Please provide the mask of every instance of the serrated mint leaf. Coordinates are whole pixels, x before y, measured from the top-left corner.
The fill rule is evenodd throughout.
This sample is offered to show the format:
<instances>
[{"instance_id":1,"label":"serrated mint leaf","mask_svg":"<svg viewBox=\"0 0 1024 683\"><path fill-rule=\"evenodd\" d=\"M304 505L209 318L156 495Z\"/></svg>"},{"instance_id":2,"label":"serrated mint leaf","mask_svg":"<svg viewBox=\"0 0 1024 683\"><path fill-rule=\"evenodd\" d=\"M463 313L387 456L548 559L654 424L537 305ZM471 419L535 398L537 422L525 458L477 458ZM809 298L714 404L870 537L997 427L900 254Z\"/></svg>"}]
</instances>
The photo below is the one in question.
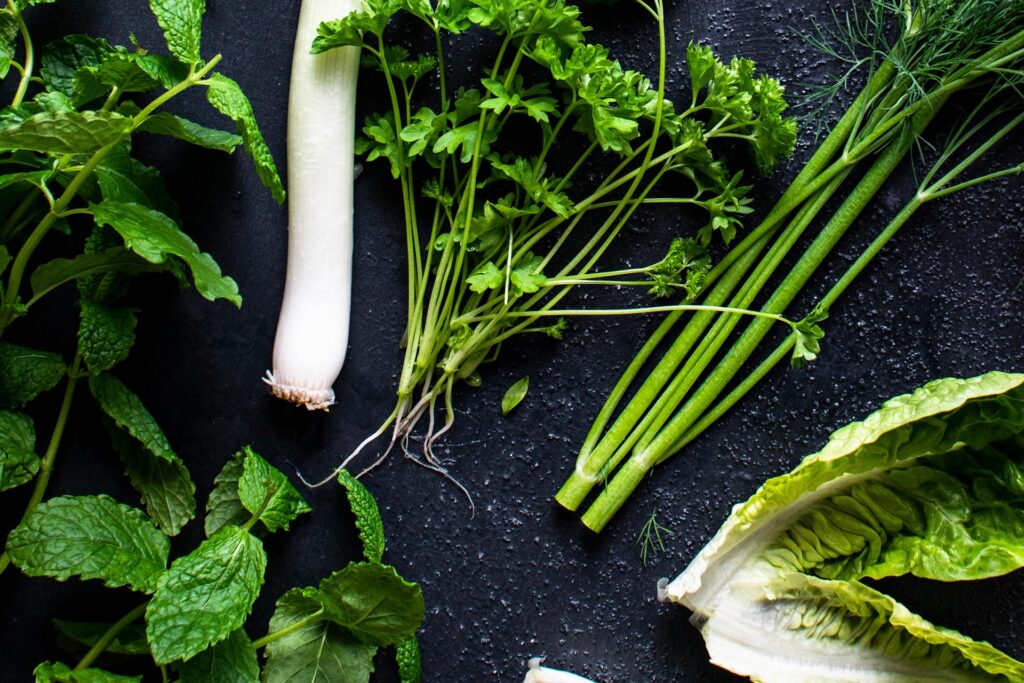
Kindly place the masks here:
<instances>
[{"instance_id":1,"label":"serrated mint leaf","mask_svg":"<svg viewBox=\"0 0 1024 683\"><path fill-rule=\"evenodd\" d=\"M111 587L128 586L141 592L153 592L165 569L170 547L169 541L141 511L119 503L105 495L95 496L63 496L41 503L26 520L12 531L7 542L7 549L13 563L29 576L48 576L62 581L76 575L82 579L99 579Z\"/></svg>"},{"instance_id":2,"label":"serrated mint leaf","mask_svg":"<svg viewBox=\"0 0 1024 683\"><path fill-rule=\"evenodd\" d=\"M211 537L226 525L242 526L251 518L251 514L242 503L239 497L239 481L244 471L243 456L240 452L227 462L214 481L214 487L208 498L204 523L204 529L207 537Z\"/></svg>"},{"instance_id":3,"label":"serrated mint leaf","mask_svg":"<svg viewBox=\"0 0 1024 683\"><path fill-rule=\"evenodd\" d=\"M0 148L14 150L21 149L54 154L82 154L91 152L121 139L131 131L132 119L113 112L97 111L69 112L42 112L0 130Z\"/></svg>"},{"instance_id":4,"label":"serrated mint leaf","mask_svg":"<svg viewBox=\"0 0 1024 683\"><path fill-rule=\"evenodd\" d=\"M112 624L100 622L80 622L54 619L54 625L60 635L87 648L92 646L109 631ZM133 623L122 628L114 637L104 651L116 654L141 655L149 653L149 646L146 640L144 624L139 623Z\"/></svg>"},{"instance_id":5,"label":"serrated mint leaf","mask_svg":"<svg viewBox=\"0 0 1024 683\"><path fill-rule=\"evenodd\" d=\"M127 247L151 263L162 264L171 256L178 256L188 265L192 273L197 291L207 300L226 299L239 307L242 303L235 280L222 274L219 266L208 253L201 252L193 240L185 234L173 220L164 214L137 204L106 200L90 207L97 225L111 227L122 236Z\"/></svg>"},{"instance_id":6,"label":"serrated mint leaf","mask_svg":"<svg viewBox=\"0 0 1024 683\"><path fill-rule=\"evenodd\" d=\"M129 53L130 58L137 63L139 67L166 89L170 89L186 79L188 75L188 67L175 59L163 55L141 52Z\"/></svg>"},{"instance_id":7,"label":"serrated mint leaf","mask_svg":"<svg viewBox=\"0 0 1024 683\"><path fill-rule=\"evenodd\" d=\"M258 175L264 185L271 190L273 196L278 203L284 203L285 192L271 153L260 131L250 102L236 82L227 77L215 72L209 79L208 100L216 109L234 121L243 140L246 149L252 158Z\"/></svg>"},{"instance_id":8,"label":"serrated mint leaf","mask_svg":"<svg viewBox=\"0 0 1024 683\"><path fill-rule=\"evenodd\" d=\"M105 413L113 419L117 426L123 428L151 452L155 455L169 461L177 460L177 456L161 429L136 394L129 389L118 379L108 373L100 373L90 376L89 381L90 390Z\"/></svg>"},{"instance_id":9,"label":"serrated mint leaf","mask_svg":"<svg viewBox=\"0 0 1024 683\"><path fill-rule=\"evenodd\" d=\"M133 310L122 307L111 307L83 298L80 302L80 321L78 333L78 350L90 372L97 373L111 369L127 357L135 341L136 316Z\"/></svg>"},{"instance_id":10,"label":"serrated mint leaf","mask_svg":"<svg viewBox=\"0 0 1024 683\"><path fill-rule=\"evenodd\" d=\"M76 107L80 107L101 97L106 97L115 87L120 93L137 92L147 92L160 86L159 82L140 66L130 53L116 51L109 55L97 66L88 65L80 67L74 75L72 100Z\"/></svg>"},{"instance_id":11,"label":"serrated mint leaf","mask_svg":"<svg viewBox=\"0 0 1024 683\"><path fill-rule=\"evenodd\" d=\"M69 35L45 45L42 53L40 74L47 91L58 92L70 97L74 94L74 75L82 66L97 66L109 55L115 51L106 40L83 35Z\"/></svg>"},{"instance_id":12,"label":"serrated mint leaf","mask_svg":"<svg viewBox=\"0 0 1024 683\"><path fill-rule=\"evenodd\" d=\"M34 426L30 417L18 412L0 410L0 492L30 482L38 472L40 463L35 451L35 435Z\"/></svg>"},{"instance_id":13,"label":"serrated mint leaf","mask_svg":"<svg viewBox=\"0 0 1024 683\"><path fill-rule=\"evenodd\" d=\"M251 514L259 516L259 520L272 532L282 529L287 529L291 521L300 515L312 510L283 473L275 468L247 445L243 450L243 472L239 480L238 492L240 501Z\"/></svg>"},{"instance_id":14,"label":"serrated mint leaf","mask_svg":"<svg viewBox=\"0 0 1024 683\"><path fill-rule=\"evenodd\" d=\"M36 683L139 683L143 680L141 676L125 676L113 674L96 668L73 669L62 663L45 662L36 667L33 673Z\"/></svg>"},{"instance_id":15,"label":"serrated mint leaf","mask_svg":"<svg viewBox=\"0 0 1024 683\"><path fill-rule=\"evenodd\" d=\"M414 636L399 643L396 647L396 661L398 665L400 683L421 683L422 677L421 651L418 639Z\"/></svg>"},{"instance_id":16,"label":"serrated mint leaf","mask_svg":"<svg viewBox=\"0 0 1024 683\"><path fill-rule=\"evenodd\" d=\"M424 619L424 602L420 587L400 577L393 567L376 563L354 563L324 579L320 584L318 593L324 607L326 618L349 629L359 641L377 645L394 645L414 635Z\"/></svg>"},{"instance_id":17,"label":"serrated mint leaf","mask_svg":"<svg viewBox=\"0 0 1024 683\"><path fill-rule=\"evenodd\" d=\"M146 611L147 633L155 661L159 664L193 657L242 626L249 614L263 582L267 558L261 542L244 529L234 526L227 526L203 543L191 553L174 561L161 582Z\"/></svg>"},{"instance_id":18,"label":"serrated mint leaf","mask_svg":"<svg viewBox=\"0 0 1024 683\"><path fill-rule=\"evenodd\" d=\"M501 409L503 416L507 416L526 396L529 388L529 376L522 378L511 385L502 398Z\"/></svg>"},{"instance_id":19,"label":"serrated mint leaf","mask_svg":"<svg viewBox=\"0 0 1024 683\"><path fill-rule=\"evenodd\" d=\"M159 171L131 157L127 146L121 146L112 151L99 165L96 170L96 176L103 199L138 204L154 209L175 219L179 214L179 207L169 194Z\"/></svg>"},{"instance_id":20,"label":"serrated mint leaf","mask_svg":"<svg viewBox=\"0 0 1024 683\"><path fill-rule=\"evenodd\" d=\"M202 18L205 11L205 0L149 0L150 6L164 32L167 44L171 53L183 63L191 65L201 61L200 45L202 26Z\"/></svg>"},{"instance_id":21,"label":"serrated mint leaf","mask_svg":"<svg viewBox=\"0 0 1024 683\"><path fill-rule=\"evenodd\" d=\"M181 683L260 683L260 668L255 649L244 630L239 629L231 633L228 637L181 664L177 668Z\"/></svg>"},{"instance_id":22,"label":"serrated mint leaf","mask_svg":"<svg viewBox=\"0 0 1024 683\"><path fill-rule=\"evenodd\" d=\"M235 133L206 127L179 116L165 112L159 112L146 118L136 130L157 134L166 135L203 147L230 153L239 145L243 143L243 138Z\"/></svg>"},{"instance_id":23,"label":"serrated mint leaf","mask_svg":"<svg viewBox=\"0 0 1024 683\"><path fill-rule=\"evenodd\" d=\"M268 631L272 633L288 628L293 629L288 634L270 642L266 648L267 661L264 671L265 683L368 683L373 667L373 658L377 647L358 642L344 628L316 616L322 609L321 603L314 597L310 597L311 589L291 589L278 600Z\"/></svg>"},{"instance_id":24,"label":"serrated mint leaf","mask_svg":"<svg viewBox=\"0 0 1024 683\"><path fill-rule=\"evenodd\" d=\"M40 298L62 284L81 278L90 278L96 275L113 272L131 274L143 272L155 272L165 270L165 266L149 263L136 254L122 247L114 247L99 253L84 253L72 259L60 258L54 259L38 266L31 276L30 283L33 293L33 298Z\"/></svg>"},{"instance_id":25,"label":"serrated mint leaf","mask_svg":"<svg viewBox=\"0 0 1024 683\"><path fill-rule=\"evenodd\" d=\"M19 32L19 27L16 19L13 13L8 9L4 9L0 11L0 79L5 78L9 70L17 48L17 40Z\"/></svg>"},{"instance_id":26,"label":"serrated mint leaf","mask_svg":"<svg viewBox=\"0 0 1024 683\"><path fill-rule=\"evenodd\" d=\"M112 425L108 425L112 442L124 465L126 473L132 485L140 494L142 503L149 515L160 529L169 536L174 536L196 515L195 486L184 463L176 456L172 459L156 456L125 432Z\"/></svg>"},{"instance_id":27,"label":"serrated mint leaf","mask_svg":"<svg viewBox=\"0 0 1024 683\"><path fill-rule=\"evenodd\" d=\"M372 562L380 562L384 554L386 543L383 523L380 515L378 506L372 494L350 473L346 469L339 472L338 481L345 488L348 501L355 518L355 522L363 545L363 552L366 559Z\"/></svg>"},{"instance_id":28,"label":"serrated mint leaf","mask_svg":"<svg viewBox=\"0 0 1024 683\"><path fill-rule=\"evenodd\" d=\"M54 387L64 376L67 369L61 357L55 353L33 349L6 342L0 341L0 408L19 408L40 394Z\"/></svg>"}]
</instances>

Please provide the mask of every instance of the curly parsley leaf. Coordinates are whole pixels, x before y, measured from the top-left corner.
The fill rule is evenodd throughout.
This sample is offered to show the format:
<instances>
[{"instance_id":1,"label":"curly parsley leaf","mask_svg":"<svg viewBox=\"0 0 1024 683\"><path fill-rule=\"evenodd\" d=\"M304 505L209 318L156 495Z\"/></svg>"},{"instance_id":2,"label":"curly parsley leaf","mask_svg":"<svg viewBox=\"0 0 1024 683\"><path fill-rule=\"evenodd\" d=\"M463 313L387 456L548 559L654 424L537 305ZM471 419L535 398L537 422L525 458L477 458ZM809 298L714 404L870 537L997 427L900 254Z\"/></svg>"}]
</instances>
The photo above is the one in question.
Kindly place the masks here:
<instances>
[{"instance_id":1,"label":"curly parsley leaf","mask_svg":"<svg viewBox=\"0 0 1024 683\"><path fill-rule=\"evenodd\" d=\"M260 541L244 529L236 526L226 526L201 544L189 554L174 561L162 579L146 610L147 635L156 662L162 664L181 659L188 659L227 637L244 624L262 585L266 566L266 555Z\"/></svg>"},{"instance_id":2,"label":"curly parsley leaf","mask_svg":"<svg viewBox=\"0 0 1024 683\"><path fill-rule=\"evenodd\" d=\"M119 503L106 495L77 497L63 496L43 502L9 535L7 549L13 563L29 576L48 576L63 581L75 575L82 579L100 579L109 587L127 586L135 590L150 593L154 591L165 570L170 548L169 540L141 511Z\"/></svg>"}]
</instances>

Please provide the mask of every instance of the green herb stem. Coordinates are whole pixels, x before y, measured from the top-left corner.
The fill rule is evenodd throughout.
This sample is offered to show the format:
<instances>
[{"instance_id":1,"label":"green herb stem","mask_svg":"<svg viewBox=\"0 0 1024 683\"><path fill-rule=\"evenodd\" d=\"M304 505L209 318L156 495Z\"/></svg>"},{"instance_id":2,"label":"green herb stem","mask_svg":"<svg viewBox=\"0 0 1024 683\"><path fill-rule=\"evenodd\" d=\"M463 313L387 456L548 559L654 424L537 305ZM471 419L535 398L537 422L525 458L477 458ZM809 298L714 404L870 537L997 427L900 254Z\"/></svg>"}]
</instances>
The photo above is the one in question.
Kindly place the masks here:
<instances>
[{"instance_id":1,"label":"green herb stem","mask_svg":"<svg viewBox=\"0 0 1024 683\"><path fill-rule=\"evenodd\" d=\"M34 70L34 47L27 26L17 5L13 0L8 0L7 5L17 24L24 45L25 59L19 70L20 74L20 80L11 104L16 106L22 103L27 92Z\"/></svg>"},{"instance_id":2,"label":"green herb stem","mask_svg":"<svg viewBox=\"0 0 1024 683\"><path fill-rule=\"evenodd\" d=\"M261 649L274 641L293 633L321 620L324 614L324 608L321 607L319 610L279 630L270 633L252 642L253 649Z\"/></svg>"},{"instance_id":3,"label":"green herb stem","mask_svg":"<svg viewBox=\"0 0 1024 683\"><path fill-rule=\"evenodd\" d=\"M148 603L148 601L133 609L112 625L93 645L76 665L73 670L85 669L92 665L95 661L110 645L122 630L144 616Z\"/></svg>"},{"instance_id":4,"label":"green herb stem","mask_svg":"<svg viewBox=\"0 0 1024 683\"><path fill-rule=\"evenodd\" d=\"M65 390L59 412L47 448L41 461L39 473L31 496L19 523L24 523L44 498L54 467L55 461L68 419L75 389L80 378L81 358L77 352L68 371ZM0 575L5 571L10 562L9 554L5 550L0 556Z\"/></svg>"}]
</instances>

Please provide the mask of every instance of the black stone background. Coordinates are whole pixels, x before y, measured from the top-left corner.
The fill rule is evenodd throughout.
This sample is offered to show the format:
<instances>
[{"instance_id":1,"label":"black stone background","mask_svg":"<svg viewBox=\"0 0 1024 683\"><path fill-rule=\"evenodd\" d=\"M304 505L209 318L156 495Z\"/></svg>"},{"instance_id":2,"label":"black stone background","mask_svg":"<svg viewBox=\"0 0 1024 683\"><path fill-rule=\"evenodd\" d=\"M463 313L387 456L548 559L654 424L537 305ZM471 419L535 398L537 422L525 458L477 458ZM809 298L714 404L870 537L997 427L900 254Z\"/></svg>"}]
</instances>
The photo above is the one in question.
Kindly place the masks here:
<instances>
[{"instance_id":1,"label":"black stone background","mask_svg":"<svg viewBox=\"0 0 1024 683\"><path fill-rule=\"evenodd\" d=\"M395 456L366 482L378 497L389 534L388 559L424 587L428 611L422 634L426 681L518 681L531 655L604 681L735 681L708 663L702 641L684 609L655 602L655 581L678 573L725 519L731 506L820 446L832 430L936 376L976 374L991 369L1022 370L1021 182L1011 178L924 209L833 309L821 359L806 370L781 369L705 436L650 477L604 534L596 538L551 502L598 407L656 319L644 318L578 321L562 346L531 340L508 344L500 361L483 370L484 387L457 391L458 422L443 451L453 473L475 494L476 517L453 485ZM141 311L137 348L118 374L140 394L192 471L202 501L228 455L249 442L280 467L320 477L378 425L393 405L404 311L404 251L398 195L384 165L372 165L358 181L353 323L347 364L337 385L338 406L328 414L308 414L270 399L258 379L268 366L284 274L286 215L261 187L243 153L231 156L139 137L139 156L164 170L188 230L238 281L246 301L241 311L178 292L168 278L150 278L135 299ZM826 4L754 0L694 0L669 3L670 92L680 96L687 89L681 54L689 39L707 41L723 55L748 55L795 91L840 67L805 47L793 32L829 18ZM299 1L210 0L205 24L204 54L224 53L223 69L248 91L269 143L282 166L291 44ZM42 659L76 660L57 649L50 618L114 620L139 601L138 595L89 583L29 579L9 570L0 580L0 680L23 681ZM266 539L270 560L266 584L249 623L254 637L263 634L275 599L290 586L308 585L357 556L358 544L342 495L334 486L305 492L315 511L286 533ZM1024 659L1024 574L984 582L955 585L900 580L882 584L927 618L996 644ZM49 495L109 492L123 502L137 503L86 399L74 408ZM158 30L143 1L100 0L38 7L28 13L38 39L83 31L126 44L131 30L144 46L163 50ZM641 11L586 7L584 17L627 66L654 73L654 27ZM817 297L908 195L914 175L909 163L858 223L808 291ZM697 227L696 220L670 213L634 220L607 263L644 263L656 257L673 234ZM64 321L75 314L66 292L38 316L33 338L54 349L71 349ZM674 533L666 552L644 567L633 540L653 508ZM479 57L495 49L478 35L468 35L451 57L453 80L477 78ZM763 212L799 167L794 161L756 185L757 205ZM497 408L506 386L525 374L533 380L529 396L507 420ZM208 124L223 124L198 93L174 103L174 110ZM51 395L36 408L40 435L48 434L58 399ZM5 530L24 506L26 491L2 497ZM640 295L612 291L582 303L617 305L641 301ZM174 542L178 553L199 541L202 525L195 523ZM1017 139L995 155L1015 164L1023 152ZM391 663L381 656L375 680L396 680ZM805 127L797 157L808 155L811 136Z\"/></svg>"}]
</instances>

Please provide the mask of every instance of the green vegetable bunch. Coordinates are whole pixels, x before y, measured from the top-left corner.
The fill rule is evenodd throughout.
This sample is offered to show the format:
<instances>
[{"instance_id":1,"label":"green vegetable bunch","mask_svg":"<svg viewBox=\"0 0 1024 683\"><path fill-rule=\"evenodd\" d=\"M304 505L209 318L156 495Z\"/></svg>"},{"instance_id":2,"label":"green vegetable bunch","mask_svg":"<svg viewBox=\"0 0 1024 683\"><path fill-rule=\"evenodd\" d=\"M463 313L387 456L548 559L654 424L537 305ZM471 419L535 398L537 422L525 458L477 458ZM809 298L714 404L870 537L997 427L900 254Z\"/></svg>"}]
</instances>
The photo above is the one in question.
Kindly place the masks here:
<instances>
[{"instance_id":1,"label":"green vegetable bunch","mask_svg":"<svg viewBox=\"0 0 1024 683\"><path fill-rule=\"evenodd\" d=\"M793 150L795 121L784 117L783 89L775 79L755 73L755 63L741 58L721 63L706 46L690 45L685 56L692 80L691 96L677 104L665 95L667 60L663 3L638 3L655 21L658 38L658 78L622 68L605 47L588 41L579 8L562 0L367 0L362 10L320 26L314 53L352 44L363 49L364 63L381 74L391 109L368 116L357 146L371 160L385 160L402 193L407 251L407 325L403 339L405 352L396 408L375 436L393 426L392 444L406 438L422 417L429 416L423 464L432 464L431 446L453 423L452 389L458 380L479 383L479 365L495 358L506 339L530 333L562 338L565 316L607 312L556 308L574 287L592 285L641 286L661 295L696 295L709 265L705 249L716 233L728 243L751 208L740 174L728 171L714 147L720 140L739 140L752 150L757 166L765 172ZM653 265L597 272L597 266L637 209L654 203L702 208L710 218L692 237L675 242L666 258ZM445 45L471 30L488 34L498 43L495 59L471 88L449 88ZM393 39L388 27L399 14L426 28L436 48L429 54L414 54ZM435 433L433 416L442 401L447 419Z\"/></svg>"},{"instance_id":2,"label":"green vegetable bunch","mask_svg":"<svg viewBox=\"0 0 1024 683\"><path fill-rule=\"evenodd\" d=\"M215 70L222 57L201 58L202 0L152 0L150 5L166 37L170 55L155 54L134 43L130 49L84 35L69 35L44 47L38 55L21 12L36 1L16 0L0 10L0 76L18 79L12 103L0 111L0 273L0 492L35 482L24 520L42 503L79 383L85 383L105 415L129 477L154 523L165 534L174 535L195 515L194 485L186 468L141 400L112 373L135 344L136 311L119 303L139 272L168 272L187 286L189 272L198 292L207 299L242 303L236 283L180 228L178 205L169 197L159 172L131 156L131 143L138 134L171 137L225 153L243 145L255 161L258 174L280 202L285 194L248 100L235 81ZM7 341L7 327L16 324L19 339L32 339L33 327L22 322L42 299L58 291L76 292L79 310L77 344L69 363L60 349L23 346ZM168 111L166 106L188 90L204 89L211 105L236 123L237 133L204 127ZM35 425L22 408L63 381L63 400L41 459L37 454ZM46 239L53 243L51 251L65 250L66 255L39 264L36 251ZM0 553L0 574L9 566L10 555Z\"/></svg>"},{"instance_id":3,"label":"green vegetable bunch","mask_svg":"<svg viewBox=\"0 0 1024 683\"><path fill-rule=\"evenodd\" d=\"M396 646L404 683L419 682L419 650L415 635L425 615L420 587L401 578L393 567L381 563L385 545L383 525L373 496L346 472L340 474L363 541L365 561L352 563L322 580L317 587L293 588L279 598L266 635L252 642L243 627L263 584L267 558L260 536L288 529L292 521L311 510L285 476L247 446L224 466L207 501L205 524L206 540L189 553L168 563L171 542L154 517L105 496L61 496L40 504L10 535L6 546L15 565L28 575L102 580L108 587L127 587L148 597L114 624L56 621L59 632L84 653L73 668L61 662L44 662L34 670L37 683L141 681L141 676L117 675L93 666L106 653L125 655L135 670L149 666L142 656L157 664L165 682L173 669L182 683L330 681L337 683L365 683L373 670L373 659L379 647ZM264 649L266 662L262 669L256 651Z\"/></svg>"}]
</instances>

